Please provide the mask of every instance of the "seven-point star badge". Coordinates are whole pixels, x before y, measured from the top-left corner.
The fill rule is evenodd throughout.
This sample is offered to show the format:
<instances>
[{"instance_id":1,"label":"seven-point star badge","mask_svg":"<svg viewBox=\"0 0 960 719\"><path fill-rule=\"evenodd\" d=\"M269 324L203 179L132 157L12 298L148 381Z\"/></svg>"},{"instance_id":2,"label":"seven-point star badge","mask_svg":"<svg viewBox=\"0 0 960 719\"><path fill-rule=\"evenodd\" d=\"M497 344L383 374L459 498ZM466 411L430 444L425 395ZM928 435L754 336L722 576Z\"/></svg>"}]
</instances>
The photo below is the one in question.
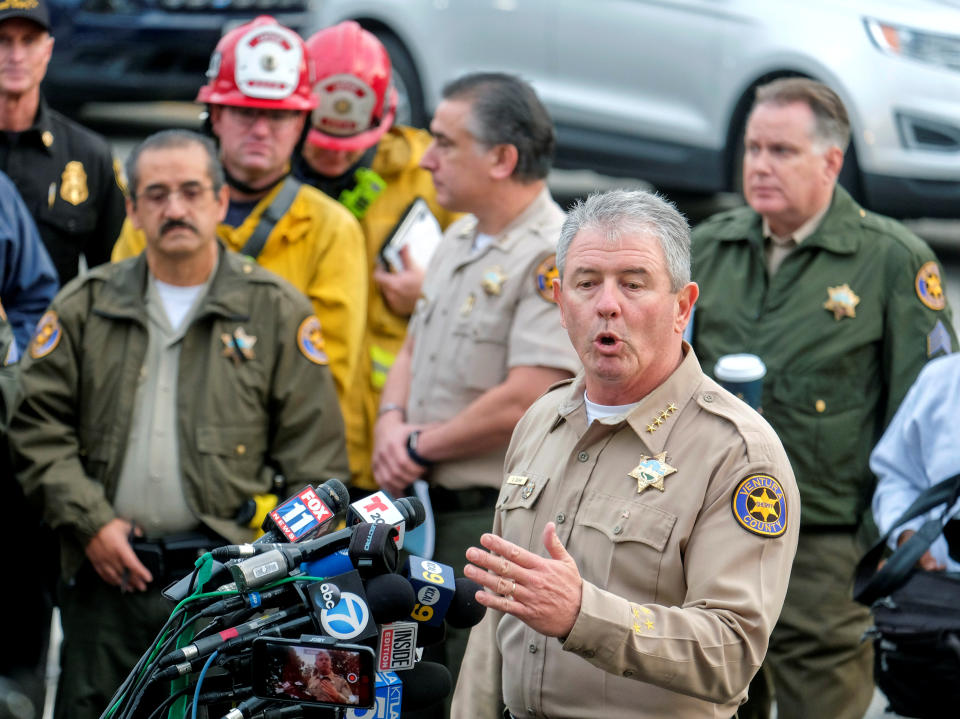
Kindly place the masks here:
<instances>
[{"instance_id":1,"label":"seven-point star badge","mask_svg":"<svg viewBox=\"0 0 960 719\"><path fill-rule=\"evenodd\" d=\"M664 492L664 478L668 475L676 472L678 470L666 463L666 453L662 452L652 457L641 455L640 462L628 475L637 479L638 487L636 492L640 493L650 486Z\"/></svg>"}]
</instances>

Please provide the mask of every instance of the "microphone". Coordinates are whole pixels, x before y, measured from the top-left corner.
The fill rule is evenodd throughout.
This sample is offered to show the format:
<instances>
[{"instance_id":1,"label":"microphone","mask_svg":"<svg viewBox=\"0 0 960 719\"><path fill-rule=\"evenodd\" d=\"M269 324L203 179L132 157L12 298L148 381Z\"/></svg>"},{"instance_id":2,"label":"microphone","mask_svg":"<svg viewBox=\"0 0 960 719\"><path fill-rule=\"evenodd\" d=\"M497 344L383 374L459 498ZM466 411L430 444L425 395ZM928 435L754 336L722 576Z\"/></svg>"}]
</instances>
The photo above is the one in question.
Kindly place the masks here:
<instances>
[{"instance_id":1,"label":"microphone","mask_svg":"<svg viewBox=\"0 0 960 719\"><path fill-rule=\"evenodd\" d=\"M385 523L379 524L360 523L352 526L353 532L349 545L348 556L352 564L364 579L396 571L399 560L399 549L396 541L397 527Z\"/></svg>"},{"instance_id":2,"label":"microphone","mask_svg":"<svg viewBox=\"0 0 960 719\"><path fill-rule=\"evenodd\" d=\"M317 536L330 526L335 516L349 505L349 494L344 484L338 479L329 479L316 489L308 485L269 512L261 527L266 533L253 544L294 543Z\"/></svg>"},{"instance_id":3,"label":"microphone","mask_svg":"<svg viewBox=\"0 0 960 719\"><path fill-rule=\"evenodd\" d=\"M412 668L417 658L416 648L417 642L417 623L408 621L398 621L381 625L379 646L377 650L378 670L382 672L405 670Z\"/></svg>"},{"instance_id":4,"label":"microphone","mask_svg":"<svg viewBox=\"0 0 960 719\"><path fill-rule=\"evenodd\" d=\"M410 615L412 619L423 624L434 626L442 624L445 614L453 599L455 588L454 572L451 567L412 554L405 563L403 574L413 587L417 600Z\"/></svg>"},{"instance_id":5,"label":"microphone","mask_svg":"<svg viewBox=\"0 0 960 719\"><path fill-rule=\"evenodd\" d=\"M369 607L376 623L381 625L399 621L408 618L416 602L416 597L411 584L402 576L395 574L383 574L371 578L366 583L365 590Z\"/></svg>"},{"instance_id":6,"label":"microphone","mask_svg":"<svg viewBox=\"0 0 960 719\"><path fill-rule=\"evenodd\" d=\"M337 576L327 578L324 582L314 583L307 591L311 607L318 620L320 633L335 639L363 643L378 636L378 630L371 611L361 577L357 571L354 570ZM334 587L340 594L339 600L333 607L329 607L330 597L334 596Z\"/></svg>"},{"instance_id":7,"label":"microphone","mask_svg":"<svg viewBox=\"0 0 960 719\"><path fill-rule=\"evenodd\" d=\"M209 655L213 651L232 639L253 633L269 625L290 618L301 610L300 606L278 611L221 631L213 635L199 639L191 644L170 652L158 660L158 667L163 667Z\"/></svg>"},{"instance_id":8,"label":"microphone","mask_svg":"<svg viewBox=\"0 0 960 719\"><path fill-rule=\"evenodd\" d=\"M405 531L419 526L426 519L426 513L421 501L415 497L406 497L395 500L381 490L351 504L348 509L346 522L348 526L362 522L366 522L374 524L387 524L397 528L398 532L397 544L398 548L402 548Z\"/></svg>"},{"instance_id":9,"label":"microphone","mask_svg":"<svg viewBox=\"0 0 960 719\"><path fill-rule=\"evenodd\" d=\"M482 590L482 585L466 577L458 577L455 581L455 590L453 598L447 610L445 617L446 623L455 628L464 629L477 625L483 618L487 608L476 600L476 592Z\"/></svg>"},{"instance_id":10,"label":"microphone","mask_svg":"<svg viewBox=\"0 0 960 719\"><path fill-rule=\"evenodd\" d=\"M428 661L422 661L415 664L413 668L402 672L400 676L404 686L401 703L401 708L403 712L423 710L446 698L452 692L452 678L448 669L441 664Z\"/></svg>"},{"instance_id":11,"label":"microphone","mask_svg":"<svg viewBox=\"0 0 960 719\"><path fill-rule=\"evenodd\" d=\"M308 576L319 577L328 577L347 572L355 569L349 557L349 549L345 548L333 552L325 556L310 562L301 563L301 569L304 574Z\"/></svg>"}]
</instances>

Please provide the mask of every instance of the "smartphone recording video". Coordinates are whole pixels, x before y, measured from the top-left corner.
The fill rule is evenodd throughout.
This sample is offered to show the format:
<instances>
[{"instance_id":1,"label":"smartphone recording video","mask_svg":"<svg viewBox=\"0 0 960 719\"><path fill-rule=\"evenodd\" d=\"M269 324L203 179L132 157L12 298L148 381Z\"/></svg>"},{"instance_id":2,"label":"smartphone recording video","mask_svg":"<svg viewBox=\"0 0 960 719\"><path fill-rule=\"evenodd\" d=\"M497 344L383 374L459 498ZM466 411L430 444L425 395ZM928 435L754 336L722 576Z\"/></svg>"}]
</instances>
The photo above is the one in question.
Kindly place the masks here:
<instances>
[{"instance_id":1,"label":"smartphone recording video","mask_svg":"<svg viewBox=\"0 0 960 719\"><path fill-rule=\"evenodd\" d=\"M320 704L328 706L364 708L373 706L375 699L375 652L369 647L345 644L325 644L278 638L260 638L253 641L252 673L254 693L259 697L278 700Z\"/></svg>"}]
</instances>

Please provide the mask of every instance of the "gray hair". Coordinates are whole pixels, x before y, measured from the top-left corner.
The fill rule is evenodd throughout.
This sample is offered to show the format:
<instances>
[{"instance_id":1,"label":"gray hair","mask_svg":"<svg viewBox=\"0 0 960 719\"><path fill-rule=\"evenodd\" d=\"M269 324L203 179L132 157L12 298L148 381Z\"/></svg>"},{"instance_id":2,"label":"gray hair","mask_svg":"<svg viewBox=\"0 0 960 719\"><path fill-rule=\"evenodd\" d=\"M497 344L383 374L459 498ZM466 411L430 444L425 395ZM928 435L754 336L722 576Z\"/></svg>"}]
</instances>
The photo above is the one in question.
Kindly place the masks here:
<instances>
[{"instance_id":1,"label":"gray hair","mask_svg":"<svg viewBox=\"0 0 960 719\"><path fill-rule=\"evenodd\" d=\"M567 253L573 240L582 230L589 229L601 232L610 240L616 240L627 235L642 233L652 233L656 237L664 254L672 292L677 292L691 281L690 238L690 228L686 220L673 203L654 193L641 190L614 190L608 192L591 194L586 200L579 200L569 212L561 229L557 249L557 267L561 281L564 274Z\"/></svg>"},{"instance_id":2,"label":"gray hair","mask_svg":"<svg viewBox=\"0 0 960 719\"><path fill-rule=\"evenodd\" d=\"M192 131L183 129L170 129L157 132L149 136L131 151L125 162L125 170L129 195L135 207L136 204L136 193L138 185L138 161L143 152L150 150L169 149L187 147L198 145L206 152L208 174L212 183L214 195L218 193L224 184L225 180L224 172L218 157L216 146L210 138Z\"/></svg>"},{"instance_id":3,"label":"gray hair","mask_svg":"<svg viewBox=\"0 0 960 719\"><path fill-rule=\"evenodd\" d=\"M488 148L503 144L512 145L517 149L518 157L513 177L522 182L531 182L545 178L549 172L555 150L556 140L552 120L531 86L520 78L504 73L485 72L469 74L452 81L443 88L442 97L447 100L465 100L472 103L467 128L478 142Z\"/></svg>"},{"instance_id":4,"label":"gray hair","mask_svg":"<svg viewBox=\"0 0 960 719\"><path fill-rule=\"evenodd\" d=\"M822 83L804 77L786 77L757 87L753 109L762 104L781 106L799 102L808 105L814 116L814 126L812 132L812 139L821 152L834 145L844 153L849 145L851 132L849 117L843 102L834 91Z\"/></svg>"}]
</instances>

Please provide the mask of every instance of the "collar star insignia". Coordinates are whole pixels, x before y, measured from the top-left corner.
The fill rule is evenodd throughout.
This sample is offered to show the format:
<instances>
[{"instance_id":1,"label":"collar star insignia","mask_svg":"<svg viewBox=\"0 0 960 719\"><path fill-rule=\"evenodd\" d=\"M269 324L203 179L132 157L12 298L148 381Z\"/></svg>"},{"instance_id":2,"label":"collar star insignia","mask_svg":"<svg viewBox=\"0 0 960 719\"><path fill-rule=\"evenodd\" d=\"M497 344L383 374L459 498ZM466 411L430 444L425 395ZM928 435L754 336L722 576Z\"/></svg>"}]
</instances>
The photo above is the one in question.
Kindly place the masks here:
<instances>
[{"instance_id":1,"label":"collar star insignia","mask_svg":"<svg viewBox=\"0 0 960 719\"><path fill-rule=\"evenodd\" d=\"M667 464L665 451L651 457L641 454L639 465L629 472L630 477L637 479L637 493L641 493L647 488L652 486L662 492L664 491L664 478L673 473L677 472L677 469Z\"/></svg>"},{"instance_id":2,"label":"collar star insignia","mask_svg":"<svg viewBox=\"0 0 960 719\"><path fill-rule=\"evenodd\" d=\"M481 284L484 291L489 295L498 296L501 292L502 285L506 281L507 277L499 266L494 266L484 271Z\"/></svg>"},{"instance_id":3,"label":"collar star insignia","mask_svg":"<svg viewBox=\"0 0 960 719\"><path fill-rule=\"evenodd\" d=\"M845 282L842 286L828 287L828 301L824 303L823 307L834 314L835 320L839 321L844 317L854 318L856 316L855 308L861 300Z\"/></svg>"},{"instance_id":4,"label":"collar star insignia","mask_svg":"<svg viewBox=\"0 0 960 719\"><path fill-rule=\"evenodd\" d=\"M236 364L243 360L252 360L255 356L253 348L257 341L257 337L248 335L242 327L238 327L232 334L224 333L221 334L221 339L224 345L223 356L229 357L233 359Z\"/></svg>"},{"instance_id":5,"label":"collar star insignia","mask_svg":"<svg viewBox=\"0 0 960 719\"><path fill-rule=\"evenodd\" d=\"M673 402L670 402L666 408L654 416L646 426L646 431L652 434L669 419L678 408Z\"/></svg>"}]
</instances>

